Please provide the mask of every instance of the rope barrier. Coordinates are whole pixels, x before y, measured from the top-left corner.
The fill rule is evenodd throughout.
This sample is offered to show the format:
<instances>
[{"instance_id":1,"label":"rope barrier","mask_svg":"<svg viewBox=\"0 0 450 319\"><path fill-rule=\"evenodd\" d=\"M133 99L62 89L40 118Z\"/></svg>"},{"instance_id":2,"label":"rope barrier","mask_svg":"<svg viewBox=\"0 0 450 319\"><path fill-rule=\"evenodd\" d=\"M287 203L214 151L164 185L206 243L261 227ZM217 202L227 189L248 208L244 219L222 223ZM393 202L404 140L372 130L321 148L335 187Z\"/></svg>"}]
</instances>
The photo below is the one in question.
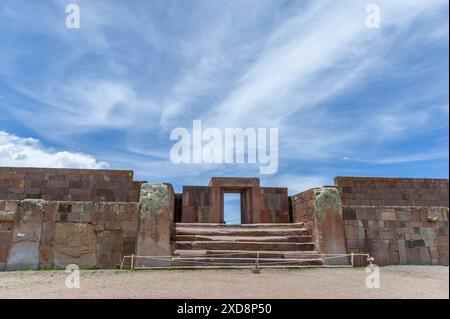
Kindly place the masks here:
<instances>
[{"instance_id":1,"label":"rope barrier","mask_svg":"<svg viewBox=\"0 0 450 319\"><path fill-rule=\"evenodd\" d=\"M324 254L310 253L310 255L320 256L320 258L311 259L305 258L278 258L271 258L259 257L260 253L256 252L257 258L247 257L237 257L236 259L250 261L255 261L255 264L251 263L241 267L249 267L254 265L258 268L262 266L281 266L291 264L297 262L307 262L317 260L329 260L350 257L350 266L346 265L290 265L296 267L354 267L354 256L363 256L367 257L367 260L371 265L374 260L368 253L333 254ZM135 261L137 258L158 260L161 261L172 261L173 258L177 258L177 262L184 263L210 264L213 268L215 263L220 263L220 261L235 259L232 257L227 258L222 256L233 256L241 254L252 254L248 252L234 252L230 253L225 253L200 256L185 256L181 257L172 255L168 256L153 256L133 255L123 256L120 266L122 270L126 259L131 259L130 269L149 269L172 268L170 267L135 267ZM198 259L217 259L215 260L200 260ZM302 255L309 255L306 252L302 252ZM268 262L261 265L260 262ZM264 253L270 255L269 251ZM220 265L220 267L225 267L225 265Z\"/></svg>"}]
</instances>

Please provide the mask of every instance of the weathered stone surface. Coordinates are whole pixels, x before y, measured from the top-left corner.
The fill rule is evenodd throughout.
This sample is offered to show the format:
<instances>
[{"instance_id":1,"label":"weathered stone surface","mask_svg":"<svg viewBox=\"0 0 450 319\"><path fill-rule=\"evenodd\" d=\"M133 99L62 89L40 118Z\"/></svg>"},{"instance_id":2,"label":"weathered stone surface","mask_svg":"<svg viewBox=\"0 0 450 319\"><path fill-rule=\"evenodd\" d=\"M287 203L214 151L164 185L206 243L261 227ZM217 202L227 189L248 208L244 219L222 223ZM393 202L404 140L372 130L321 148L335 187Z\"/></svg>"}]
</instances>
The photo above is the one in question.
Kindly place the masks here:
<instances>
[{"instance_id":1,"label":"weathered stone surface","mask_svg":"<svg viewBox=\"0 0 450 319\"><path fill-rule=\"evenodd\" d=\"M15 220L16 212L14 211L0 211L0 222L4 222L13 221Z\"/></svg>"},{"instance_id":2,"label":"weathered stone surface","mask_svg":"<svg viewBox=\"0 0 450 319\"><path fill-rule=\"evenodd\" d=\"M41 200L23 200L17 214L14 229L11 249L6 266L7 270L32 269L37 269L39 265L39 245L41 237L42 226L44 207L45 203Z\"/></svg>"},{"instance_id":3,"label":"weathered stone surface","mask_svg":"<svg viewBox=\"0 0 450 319\"><path fill-rule=\"evenodd\" d=\"M448 208L444 207L434 207L398 206L394 207L388 206L379 206L369 207L356 205L342 209L351 209L356 212L357 220L353 221L346 220L346 235L347 245L354 247L354 240L357 238L366 238L368 245L366 250L357 250L361 253L377 251L378 260L374 261L379 265L397 263L405 264L414 262L421 264L444 264L448 258L448 254L445 251L445 244L440 243L437 238L442 235L448 242L448 222L442 221L448 213ZM442 247L443 254L429 258L425 250L419 250L424 247L430 252L434 248ZM390 253L385 252L383 247L378 244L373 244L381 240L387 240L389 244ZM439 221L429 222L427 218L429 212L433 212L433 216L439 216ZM376 214L382 220L373 220L373 215L366 214L369 208L374 210ZM409 252L410 256L407 256L407 248ZM420 249L415 252L414 248Z\"/></svg>"},{"instance_id":4,"label":"weathered stone surface","mask_svg":"<svg viewBox=\"0 0 450 319\"><path fill-rule=\"evenodd\" d=\"M39 247L39 268L42 269L52 269L53 267L54 256L53 245L50 245L41 243Z\"/></svg>"},{"instance_id":5,"label":"weathered stone surface","mask_svg":"<svg viewBox=\"0 0 450 319\"><path fill-rule=\"evenodd\" d=\"M354 209L347 207L343 209L343 216L345 220L356 220L356 213Z\"/></svg>"},{"instance_id":6,"label":"weathered stone surface","mask_svg":"<svg viewBox=\"0 0 450 319\"><path fill-rule=\"evenodd\" d=\"M108 170L72 169L42 168L28 168L0 167L0 199L13 199L20 200L28 198L51 200L80 201L87 201L91 200L98 201L123 202L130 201L137 201L132 171Z\"/></svg>"},{"instance_id":7,"label":"weathered stone surface","mask_svg":"<svg viewBox=\"0 0 450 319\"><path fill-rule=\"evenodd\" d=\"M355 247L355 239L365 237L367 245L364 249L356 250L362 253L370 252L376 255L375 262L380 265L396 263L405 264L448 264L448 180L436 179L380 178L339 177L334 180L340 191L343 204L344 217L346 212L354 212L357 223L350 225L346 223L346 236L348 246ZM444 240L438 241L439 236L443 236ZM387 240L386 244L380 244ZM389 252L385 248L389 246Z\"/></svg>"},{"instance_id":8,"label":"weathered stone surface","mask_svg":"<svg viewBox=\"0 0 450 319\"><path fill-rule=\"evenodd\" d=\"M114 268L121 263L122 255L122 246L123 244L122 233L119 229L119 231L106 231L98 234L97 239L97 268Z\"/></svg>"},{"instance_id":9,"label":"weathered stone surface","mask_svg":"<svg viewBox=\"0 0 450 319\"><path fill-rule=\"evenodd\" d=\"M171 256L171 239L172 227L174 195L172 187L168 184L146 183L141 185L140 204L140 222L136 246L136 254L143 256ZM165 260L137 258L136 263L136 267L149 266L170 266L170 259Z\"/></svg>"},{"instance_id":10,"label":"weathered stone surface","mask_svg":"<svg viewBox=\"0 0 450 319\"><path fill-rule=\"evenodd\" d=\"M352 238L350 246L356 247L360 241L353 221L356 217L355 211L351 210L346 211L346 225L344 222L342 207L339 193L337 189L333 187L324 187L309 190L298 194L292 197L292 216L294 222L307 222L311 227L316 247L322 254L346 254L345 226L352 231ZM329 264L348 264L348 257L337 258L324 261Z\"/></svg>"},{"instance_id":11,"label":"weathered stone surface","mask_svg":"<svg viewBox=\"0 0 450 319\"><path fill-rule=\"evenodd\" d=\"M81 268L92 268L96 266L96 235L93 226L85 223L57 222L56 227L54 243L54 265L58 268L63 268L70 264L76 264Z\"/></svg>"},{"instance_id":12,"label":"weathered stone surface","mask_svg":"<svg viewBox=\"0 0 450 319\"><path fill-rule=\"evenodd\" d=\"M339 193L337 189L333 187L323 187L317 192L316 199L318 236L319 250L325 254L346 254L345 227L343 218L342 207ZM329 264L347 264L347 258L338 259L332 259L325 261Z\"/></svg>"},{"instance_id":13,"label":"weathered stone surface","mask_svg":"<svg viewBox=\"0 0 450 319\"><path fill-rule=\"evenodd\" d=\"M386 220L395 221L397 220L396 216L395 211L383 211L382 214L382 220Z\"/></svg>"},{"instance_id":14,"label":"weathered stone surface","mask_svg":"<svg viewBox=\"0 0 450 319\"><path fill-rule=\"evenodd\" d=\"M6 267L7 270L31 270L38 269L39 265L39 242L34 241L24 240L25 241L14 242L8 260Z\"/></svg>"},{"instance_id":15,"label":"weathered stone surface","mask_svg":"<svg viewBox=\"0 0 450 319\"><path fill-rule=\"evenodd\" d=\"M401 264L407 264L407 255L405 241L403 240L398 240L398 244L399 262Z\"/></svg>"},{"instance_id":16,"label":"weathered stone surface","mask_svg":"<svg viewBox=\"0 0 450 319\"><path fill-rule=\"evenodd\" d=\"M402 178L389 178L347 177L334 177L335 185L339 188L344 206L353 206L357 205L372 206L399 206L448 207L449 203L449 179L443 179Z\"/></svg>"},{"instance_id":17,"label":"weathered stone surface","mask_svg":"<svg viewBox=\"0 0 450 319\"><path fill-rule=\"evenodd\" d=\"M6 263L9 252L10 245L12 237L12 231L2 230L0 230L0 263L6 264L4 263Z\"/></svg>"},{"instance_id":18,"label":"weathered stone surface","mask_svg":"<svg viewBox=\"0 0 450 319\"><path fill-rule=\"evenodd\" d=\"M14 241L22 241L26 240L31 241L35 241L39 242L41 237L43 215L45 202L41 200L25 200L21 202L14 229Z\"/></svg>"}]
</instances>

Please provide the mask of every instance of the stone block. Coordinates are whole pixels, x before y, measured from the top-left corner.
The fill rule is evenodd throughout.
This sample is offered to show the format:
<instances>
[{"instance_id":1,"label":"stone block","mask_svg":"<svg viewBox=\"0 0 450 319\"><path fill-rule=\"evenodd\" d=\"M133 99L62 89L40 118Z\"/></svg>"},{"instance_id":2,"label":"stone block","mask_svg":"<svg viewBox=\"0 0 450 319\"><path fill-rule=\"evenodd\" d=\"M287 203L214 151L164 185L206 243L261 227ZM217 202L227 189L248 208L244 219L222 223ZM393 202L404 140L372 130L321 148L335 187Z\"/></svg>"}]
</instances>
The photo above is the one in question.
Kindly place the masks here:
<instances>
[{"instance_id":1,"label":"stone block","mask_svg":"<svg viewBox=\"0 0 450 319\"><path fill-rule=\"evenodd\" d=\"M429 222L433 222L442 221L442 217L440 212L439 211L435 211L431 210L432 211L428 211L427 217L427 221Z\"/></svg>"},{"instance_id":2,"label":"stone block","mask_svg":"<svg viewBox=\"0 0 450 319\"><path fill-rule=\"evenodd\" d=\"M406 247L409 248L416 248L425 247L425 243L424 240L406 240Z\"/></svg>"},{"instance_id":3,"label":"stone block","mask_svg":"<svg viewBox=\"0 0 450 319\"><path fill-rule=\"evenodd\" d=\"M429 250L427 247L420 247L419 250L421 262L421 264L426 265L432 264L431 263L431 258Z\"/></svg>"},{"instance_id":4,"label":"stone block","mask_svg":"<svg viewBox=\"0 0 450 319\"><path fill-rule=\"evenodd\" d=\"M58 222L56 226L54 245L54 264L56 268L63 268L70 264L76 264L81 268L92 268L96 266L96 235L92 225L84 223Z\"/></svg>"},{"instance_id":5,"label":"stone block","mask_svg":"<svg viewBox=\"0 0 450 319\"><path fill-rule=\"evenodd\" d=\"M3 210L5 211L0 211L0 222L14 222L16 214L16 213L17 212L13 211Z\"/></svg>"},{"instance_id":6,"label":"stone block","mask_svg":"<svg viewBox=\"0 0 450 319\"><path fill-rule=\"evenodd\" d=\"M347 240L355 240L357 237L357 232L355 226L351 225L346 225L345 228L345 233Z\"/></svg>"},{"instance_id":7,"label":"stone block","mask_svg":"<svg viewBox=\"0 0 450 319\"><path fill-rule=\"evenodd\" d=\"M422 261L420 253L420 248L406 248L407 254L407 258L408 264L419 265L423 264L422 263Z\"/></svg>"},{"instance_id":8,"label":"stone block","mask_svg":"<svg viewBox=\"0 0 450 319\"><path fill-rule=\"evenodd\" d=\"M14 241L22 241L26 240L31 241L35 241L39 242L41 237L42 226L44 207L44 202L40 200L23 200L18 213L16 217L16 221L14 229L14 233L13 237Z\"/></svg>"},{"instance_id":9,"label":"stone block","mask_svg":"<svg viewBox=\"0 0 450 319\"><path fill-rule=\"evenodd\" d=\"M365 239L366 237L366 229L363 227L358 227L357 230L357 239Z\"/></svg>"},{"instance_id":10,"label":"stone block","mask_svg":"<svg viewBox=\"0 0 450 319\"><path fill-rule=\"evenodd\" d=\"M396 216L398 221L412 221L412 214L410 212L406 211L396 211Z\"/></svg>"},{"instance_id":11,"label":"stone block","mask_svg":"<svg viewBox=\"0 0 450 319\"><path fill-rule=\"evenodd\" d=\"M12 231L0 231L0 263L6 263L9 251L10 245L12 238Z\"/></svg>"},{"instance_id":12,"label":"stone block","mask_svg":"<svg viewBox=\"0 0 450 319\"><path fill-rule=\"evenodd\" d=\"M420 234L422 239L426 240L430 240L438 238L437 237L437 235L435 229L430 227L421 227L420 230Z\"/></svg>"},{"instance_id":13,"label":"stone block","mask_svg":"<svg viewBox=\"0 0 450 319\"><path fill-rule=\"evenodd\" d=\"M395 265L400 263L399 260L399 252L397 251L393 251L391 250L390 256L390 260L389 264L393 264Z\"/></svg>"},{"instance_id":14,"label":"stone block","mask_svg":"<svg viewBox=\"0 0 450 319\"><path fill-rule=\"evenodd\" d=\"M39 247L39 268L42 269L52 269L53 267L54 254L53 249L53 245L49 244L43 244L41 243Z\"/></svg>"},{"instance_id":15,"label":"stone block","mask_svg":"<svg viewBox=\"0 0 450 319\"><path fill-rule=\"evenodd\" d=\"M39 265L39 242L26 240L22 240L24 241L14 242L6 265L6 269L10 271L13 270L34 270L38 269Z\"/></svg>"},{"instance_id":16,"label":"stone block","mask_svg":"<svg viewBox=\"0 0 450 319\"><path fill-rule=\"evenodd\" d=\"M131 211L127 211L122 214L121 215L121 220L125 222L128 222L132 220L133 214Z\"/></svg>"},{"instance_id":17,"label":"stone block","mask_svg":"<svg viewBox=\"0 0 450 319\"><path fill-rule=\"evenodd\" d=\"M443 227L439 227L437 231L437 236L449 236L449 228L447 227L441 226Z\"/></svg>"},{"instance_id":18,"label":"stone block","mask_svg":"<svg viewBox=\"0 0 450 319\"><path fill-rule=\"evenodd\" d=\"M49 222L43 222L42 227L40 243L45 244L49 245L53 243L54 238L55 234L56 222L52 221L47 221Z\"/></svg>"},{"instance_id":19,"label":"stone block","mask_svg":"<svg viewBox=\"0 0 450 319\"><path fill-rule=\"evenodd\" d=\"M438 259L439 261L439 252L438 247L429 247L429 249L430 255L432 259Z\"/></svg>"},{"instance_id":20,"label":"stone block","mask_svg":"<svg viewBox=\"0 0 450 319\"><path fill-rule=\"evenodd\" d=\"M390 264L391 253L390 250L389 245L389 241L375 240L370 243L370 253L375 259L375 264L380 265L386 265Z\"/></svg>"},{"instance_id":21,"label":"stone block","mask_svg":"<svg viewBox=\"0 0 450 319\"><path fill-rule=\"evenodd\" d=\"M395 213L396 212L390 211L383 211L381 214L381 219L384 220L389 220L393 221L397 220Z\"/></svg>"},{"instance_id":22,"label":"stone block","mask_svg":"<svg viewBox=\"0 0 450 319\"><path fill-rule=\"evenodd\" d=\"M122 256L129 256L135 252L136 246L136 237L124 237L123 239L122 252Z\"/></svg>"},{"instance_id":23,"label":"stone block","mask_svg":"<svg viewBox=\"0 0 450 319\"><path fill-rule=\"evenodd\" d=\"M356 220L356 213L354 208L348 207L343 207L343 218L346 220Z\"/></svg>"},{"instance_id":24,"label":"stone block","mask_svg":"<svg viewBox=\"0 0 450 319\"><path fill-rule=\"evenodd\" d=\"M400 264L407 264L408 262L407 258L407 254L405 242L404 240L398 240L397 243L398 245L399 261Z\"/></svg>"},{"instance_id":25,"label":"stone block","mask_svg":"<svg viewBox=\"0 0 450 319\"><path fill-rule=\"evenodd\" d=\"M16 216L15 226L13 231L11 247L6 267L7 270L14 270L37 269L39 265L39 243L41 239L42 225L44 210L44 202L41 200L34 200L28 199L22 201Z\"/></svg>"},{"instance_id":26,"label":"stone block","mask_svg":"<svg viewBox=\"0 0 450 319\"><path fill-rule=\"evenodd\" d=\"M110 269L114 268L121 263L122 257L122 247L123 243L122 238L122 231L106 231L98 234L97 239L97 250L96 254L97 258L97 267L104 269Z\"/></svg>"},{"instance_id":27,"label":"stone block","mask_svg":"<svg viewBox=\"0 0 450 319\"><path fill-rule=\"evenodd\" d=\"M18 205L19 205L19 201L8 201L5 203L5 207L4 210L7 211L13 212L17 212L19 208Z\"/></svg>"},{"instance_id":28,"label":"stone block","mask_svg":"<svg viewBox=\"0 0 450 319\"><path fill-rule=\"evenodd\" d=\"M136 236L138 229L138 221L136 220L134 221L130 221L122 222L121 225L124 236L128 237L132 236L132 237Z\"/></svg>"},{"instance_id":29,"label":"stone block","mask_svg":"<svg viewBox=\"0 0 450 319\"><path fill-rule=\"evenodd\" d=\"M148 183L141 184L140 205L140 220L136 248L136 254L143 256L167 256L168 260L154 259L140 259L136 260L136 266L170 266L171 262L168 257L171 256L171 242L172 226L174 211L174 195L172 187L168 184Z\"/></svg>"}]
</instances>

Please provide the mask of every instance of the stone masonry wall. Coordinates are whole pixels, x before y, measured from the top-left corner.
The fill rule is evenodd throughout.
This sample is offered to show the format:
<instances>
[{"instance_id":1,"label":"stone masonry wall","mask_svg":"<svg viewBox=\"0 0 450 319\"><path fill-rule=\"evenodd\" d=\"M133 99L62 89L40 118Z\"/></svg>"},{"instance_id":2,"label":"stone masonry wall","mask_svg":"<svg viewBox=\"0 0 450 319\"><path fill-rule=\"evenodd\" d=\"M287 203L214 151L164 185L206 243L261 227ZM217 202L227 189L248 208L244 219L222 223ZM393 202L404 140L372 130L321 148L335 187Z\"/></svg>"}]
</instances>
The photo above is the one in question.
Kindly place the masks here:
<instances>
[{"instance_id":1,"label":"stone masonry wall","mask_svg":"<svg viewBox=\"0 0 450 319\"><path fill-rule=\"evenodd\" d=\"M139 182L133 182L133 172L126 170L105 170L71 169L29 168L7 167L0 167L0 200L42 199L47 200L82 201L136 202L139 202Z\"/></svg>"},{"instance_id":2,"label":"stone masonry wall","mask_svg":"<svg viewBox=\"0 0 450 319\"><path fill-rule=\"evenodd\" d=\"M181 222L192 223L198 223L196 222L204 223L213 222L213 221L210 215L210 209L211 187L207 186L183 186L182 201L181 200L182 206Z\"/></svg>"},{"instance_id":3,"label":"stone masonry wall","mask_svg":"<svg viewBox=\"0 0 450 319\"><path fill-rule=\"evenodd\" d=\"M394 264L435 264L448 265L449 247L449 227L448 223L449 211L448 207L449 199L449 181L444 179L372 178L337 177L334 182L340 191L343 205L343 213L348 252L370 253L375 259L375 263L379 265ZM356 259L357 264L365 264L364 259Z\"/></svg>"},{"instance_id":4,"label":"stone masonry wall","mask_svg":"<svg viewBox=\"0 0 450 319\"><path fill-rule=\"evenodd\" d=\"M261 223L289 223L289 212L288 189L286 188L282 188L260 187L261 205Z\"/></svg>"},{"instance_id":5,"label":"stone masonry wall","mask_svg":"<svg viewBox=\"0 0 450 319\"><path fill-rule=\"evenodd\" d=\"M404 178L375 178L353 177L337 177L333 180L340 191L343 206L351 205L376 206L416 206L439 207L449 207L449 179L443 179Z\"/></svg>"},{"instance_id":6,"label":"stone masonry wall","mask_svg":"<svg viewBox=\"0 0 450 319\"><path fill-rule=\"evenodd\" d=\"M139 221L139 203L84 202L62 201L50 201L30 199L19 201L10 201L0 200L0 270L64 268L68 264L76 264L83 268L113 268L120 264L122 256L134 253Z\"/></svg>"},{"instance_id":7,"label":"stone masonry wall","mask_svg":"<svg viewBox=\"0 0 450 319\"><path fill-rule=\"evenodd\" d=\"M369 206L345 206L344 211L345 229L348 252L366 252L375 258L375 263L379 265L396 264L419 264L448 265L448 243L449 239L448 216L448 208L438 207L386 206L377 207ZM358 260L358 264L363 264L364 260Z\"/></svg>"}]
</instances>

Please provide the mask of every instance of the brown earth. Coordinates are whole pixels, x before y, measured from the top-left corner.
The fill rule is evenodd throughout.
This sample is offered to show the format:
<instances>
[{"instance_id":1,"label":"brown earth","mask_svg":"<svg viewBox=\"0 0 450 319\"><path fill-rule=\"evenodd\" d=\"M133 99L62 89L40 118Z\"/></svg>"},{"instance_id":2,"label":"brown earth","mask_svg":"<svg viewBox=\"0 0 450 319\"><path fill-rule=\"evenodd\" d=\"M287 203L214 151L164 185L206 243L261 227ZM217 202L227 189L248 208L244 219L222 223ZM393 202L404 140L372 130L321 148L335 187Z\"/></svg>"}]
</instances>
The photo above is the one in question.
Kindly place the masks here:
<instances>
[{"instance_id":1,"label":"brown earth","mask_svg":"<svg viewBox=\"0 0 450 319\"><path fill-rule=\"evenodd\" d=\"M366 274L363 268L322 268L294 270L261 270L261 274L254 274L248 270L164 270L130 271L99 270L81 271L80 289L67 289L65 283L67 274L63 271L34 271L0 272L0 298L259 298L423 298L449 298L449 268L441 266L387 266L380 268L380 289L369 289L365 287Z\"/></svg>"}]
</instances>

